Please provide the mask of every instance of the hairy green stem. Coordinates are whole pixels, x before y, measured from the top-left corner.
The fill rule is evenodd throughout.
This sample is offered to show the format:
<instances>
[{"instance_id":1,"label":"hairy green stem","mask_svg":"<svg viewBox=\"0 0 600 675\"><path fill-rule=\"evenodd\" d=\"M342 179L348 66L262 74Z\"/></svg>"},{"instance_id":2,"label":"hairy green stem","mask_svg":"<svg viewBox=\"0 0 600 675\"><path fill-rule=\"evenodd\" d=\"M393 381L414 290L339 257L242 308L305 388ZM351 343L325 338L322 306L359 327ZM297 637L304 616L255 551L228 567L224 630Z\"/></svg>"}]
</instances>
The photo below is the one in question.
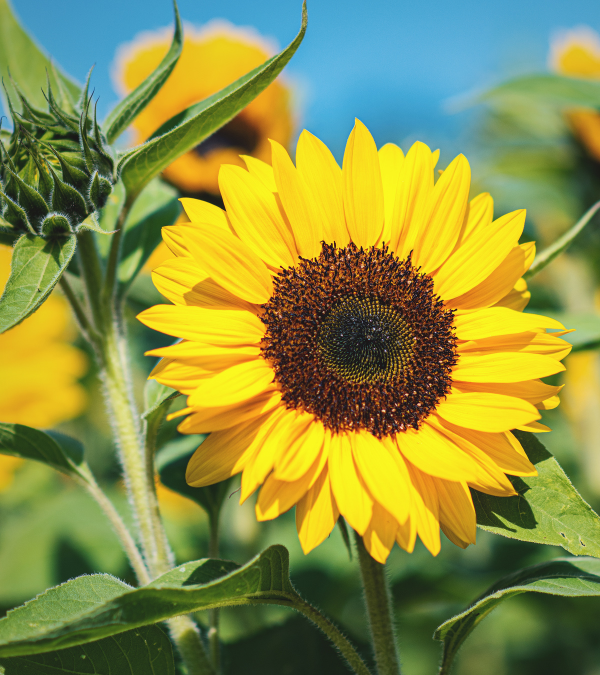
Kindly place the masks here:
<instances>
[{"instance_id":1,"label":"hairy green stem","mask_svg":"<svg viewBox=\"0 0 600 675\"><path fill-rule=\"evenodd\" d=\"M220 658L219 627L219 608L209 610L209 629L207 634L210 654L213 665L217 674L221 672ZM208 558L219 559L219 533L220 507L212 510L209 514L209 524L210 532Z\"/></svg>"},{"instance_id":2,"label":"hairy green stem","mask_svg":"<svg viewBox=\"0 0 600 675\"><path fill-rule=\"evenodd\" d=\"M182 658L185 664L188 675L216 675L215 671L208 659L198 628L190 616L179 616L168 620L169 631L173 640L177 645Z\"/></svg>"},{"instance_id":3,"label":"hairy green stem","mask_svg":"<svg viewBox=\"0 0 600 675\"><path fill-rule=\"evenodd\" d=\"M101 264L93 232L88 230L84 230L78 233L77 240L77 253L81 277L83 281L87 302L90 309L95 329L100 331L103 321L103 310L100 297L103 283L103 276Z\"/></svg>"},{"instance_id":4,"label":"hairy green stem","mask_svg":"<svg viewBox=\"0 0 600 675\"><path fill-rule=\"evenodd\" d=\"M90 494L102 509L113 527L131 564L140 585L145 585L151 582L151 578L149 572L137 546L129 530L123 521L113 504L99 486L90 470L86 467L83 478L77 480Z\"/></svg>"},{"instance_id":5,"label":"hairy green stem","mask_svg":"<svg viewBox=\"0 0 600 675\"><path fill-rule=\"evenodd\" d=\"M76 319L79 328L83 336L90 344L95 345L99 344L99 337L95 329L92 325L74 290L71 286L65 274L63 274L59 283L64 294L70 304Z\"/></svg>"},{"instance_id":6,"label":"hairy green stem","mask_svg":"<svg viewBox=\"0 0 600 675\"><path fill-rule=\"evenodd\" d=\"M374 560L365 548L362 537L355 532L355 537L367 610L370 626L373 647L376 659L378 675L400 675L400 668L395 635L390 593L385 571L385 566Z\"/></svg>"},{"instance_id":7,"label":"hairy green stem","mask_svg":"<svg viewBox=\"0 0 600 675\"><path fill-rule=\"evenodd\" d=\"M340 631L335 625L326 618L317 610L299 597L294 602L292 606L320 628L325 634L334 644L348 663L353 671L357 675L371 675L371 674L365 663L349 641Z\"/></svg>"}]
</instances>

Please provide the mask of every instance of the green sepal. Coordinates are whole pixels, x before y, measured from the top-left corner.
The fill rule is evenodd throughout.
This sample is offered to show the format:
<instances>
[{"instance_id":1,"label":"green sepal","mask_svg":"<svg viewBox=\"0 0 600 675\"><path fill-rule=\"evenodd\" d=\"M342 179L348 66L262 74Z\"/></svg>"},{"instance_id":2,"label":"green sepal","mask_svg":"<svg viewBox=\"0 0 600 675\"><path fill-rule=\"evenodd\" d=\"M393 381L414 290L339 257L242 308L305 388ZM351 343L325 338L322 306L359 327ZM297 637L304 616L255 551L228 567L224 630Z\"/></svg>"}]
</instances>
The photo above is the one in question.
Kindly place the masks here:
<instances>
[{"instance_id":1,"label":"green sepal","mask_svg":"<svg viewBox=\"0 0 600 675\"><path fill-rule=\"evenodd\" d=\"M51 144L50 149L59 162L61 169L63 181L75 188L79 192L80 192L86 189L89 183L89 176L79 168L73 164L68 163L63 155L57 151Z\"/></svg>"},{"instance_id":2,"label":"green sepal","mask_svg":"<svg viewBox=\"0 0 600 675\"><path fill-rule=\"evenodd\" d=\"M50 166L50 169L54 183L54 187L52 195L52 210L62 212L77 221L77 225L87 217L87 207L83 196L73 187L60 179Z\"/></svg>"},{"instance_id":3,"label":"green sepal","mask_svg":"<svg viewBox=\"0 0 600 675\"><path fill-rule=\"evenodd\" d=\"M13 250L10 275L0 301L0 334L18 324L32 314L42 305L58 282L73 256L76 245L76 235L72 234L65 237L58 237L47 240L37 235L25 234L20 237Z\"/></svg>"},{"instance_id":4,"label":"green sepal","mask_svg":"<svg viewBox=\"0 0 600 675\"><path fill-rule=\"evenodd\" d=\"M183 31L177 3L173 0L175 19L175 28L173 38L168 52L154 71L137 87L124 98L109 114L104 124L108 141L112 144L137 116L150 102L160 90L173 70L181 54L183 46Z\"/></svg>"},{"instance_id":5,"label":"green sepal","mask_svg":"<svg viewBox=\"0 0 600 675\"><path fill-rule=\"evenodd\" d=\"M10 169L6 169L9 171L19 187L19 205L27 215L29 221L33 220L34 227L48 214L49 210L47 203L39 192L33 187L27 184L21 177L14 173Z\"/></svg>"},{"instance_id":6,"label":"green sepal","mask_svg":"<svg viewBox=\"0 0 600 675\"><path fill-rule=\"evenodd\" d=\"M600 561L595 558L578 558L561 558L520 570L502 579L490 588L464 611L441 625L434 634L434 639L443 641L443 656L439 675L447 675L450 671L455 656L466 639L485 617L504 600L525 592L531 592L570 597L600 597Z\"/></svg>"},{"instance_id":7,"label":"green sepal","mask_svg":"<svg viewBox=\"0 0 600 675\"><path fill-rule=\"evenodd\" d=\"M89 200L95 209L100 209L105 205L109 195L112 191L112 185L110 181L103 177L96 171L93 175L89 185Z\"/></svg>"},{"instance_id":8,"label":"green sepal","mask_svg":"<svg viewBox=\"0 0 600 675\"><path fill-rule=\"evenodd\" d=\"M4 214L10 223L19 226L23 229L28 230L32 235L37 233L30 223L25 212L9 195L4 192L0 191L0 196L3 198L5 206ZM14 173L13 175L13 182L14 180Z\"/></svg>"},{"instance_id":9,"label":"green sepal","mask_svg":"<svg viewBox=\"0 0 600 675\"><path fill-rule=\"evenodd\" d=\"M51 213L46 217L42 223L41 230L42 235L48 237L59 236L63 236L72 232L71 226L68 218L64 214Z\"/></svg>"},{"instance_id":10,"label":"green sepal","mask_svg":"<svg viewBox=\"0 0 600 675\"><path fill-rule=\"evenodd\" d=\"M538 476L526 477L508 477L519 495L512 497L496 497L472 490L478 525L482 529L511 538L534 543L560 546L574 555L591 555L600 558L600 518L578 493L556 460L533 434L528 432L513 431L538 472Z\"/></svg>"}]
</instances>

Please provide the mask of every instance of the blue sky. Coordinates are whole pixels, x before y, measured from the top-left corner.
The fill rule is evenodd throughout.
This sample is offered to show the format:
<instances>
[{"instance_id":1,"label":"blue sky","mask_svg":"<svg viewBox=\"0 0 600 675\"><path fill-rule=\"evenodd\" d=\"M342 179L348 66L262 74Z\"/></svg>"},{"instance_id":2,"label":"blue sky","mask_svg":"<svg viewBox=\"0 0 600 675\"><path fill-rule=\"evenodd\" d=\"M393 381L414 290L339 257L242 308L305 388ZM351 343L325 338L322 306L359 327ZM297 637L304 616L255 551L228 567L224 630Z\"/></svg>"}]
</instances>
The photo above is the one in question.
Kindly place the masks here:
<instances>
[{"instance_id":1,"label":"blue sky","mask_svg":"<svg viewBox=\"0 0 600 675\"><path fill-rule=\"evenodd\" d=\"M328 143L339 157L355 116L367 124L379 143L418 139L455 151L468 133L472 118L470 114L447 115L443 103L450 97L497 82L506 75L545 69L549 38L557 29L586 24L600 30L600 6L591 0L503 0L499 2L421 0L417 2L370 0L309 0L309 33L286 72L294 81L301 110L301 123ZM100 4L86 0L13 0L13 6L24 24L65 69L81 81L92 64L96 63L93 84L100 97L99 110L106 112L116 100L108 73L117 47L140 31L168 25L173 21L170 0L103 0ZM198 25L218 16L238 25L251 25L283 46L292 39L299 27L301 0L220 0L214 3L205 0L179 0L182 18Z\"/></svg>"}]
</instances>

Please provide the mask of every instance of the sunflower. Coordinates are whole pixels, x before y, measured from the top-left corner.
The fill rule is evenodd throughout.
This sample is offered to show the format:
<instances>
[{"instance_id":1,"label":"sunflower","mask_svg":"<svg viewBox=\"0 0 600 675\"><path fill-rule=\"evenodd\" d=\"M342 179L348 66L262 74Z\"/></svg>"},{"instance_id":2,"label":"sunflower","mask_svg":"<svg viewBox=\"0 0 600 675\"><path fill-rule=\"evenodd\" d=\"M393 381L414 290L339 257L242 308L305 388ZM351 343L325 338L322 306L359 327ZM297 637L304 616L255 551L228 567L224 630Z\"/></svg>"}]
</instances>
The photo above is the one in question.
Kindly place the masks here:
<instances>
[{"instance_id":1,"label":"sunflower","mask_svg":"<svg viewBox=\"0 0 600 675\"><path fill-rule=\"evenodd\" d=\"M0 335L0 375L3 385L0 391L0 422L20 424L36 427L47 428L77 416L84 409L87 399L84 388L76 381L86 371L87 361L84 354L69 343L73 336L68 305L62 297L54 292L38 311L16 327ZM0 456L0 490L10 485L14 469L21 463L17 458ZM4 287L10 273L11 249L0 245L0 287Z\"/></svg>"},{"instance_id":2,"label":"sunflower","mask_svg":"<svg viewBox=\"0 0 600 675\"><path fill-rule=\"evenodd\" d=\"M149 105L138 115L132 126L135 143L143 142L161 125L179 112L215 93L265 61L276 51L266 40L250 29L237 28L224 21L214 21L199 29L186 25L184 45L179 61L166 83ZM187 194L205 193L218 194L218 171L222 163L241 164L240 155L248 155L267 161L270 156L269 138L288 146L293 129L289 89L278 79L248 105L240 114L194 149L173 162L163 173L164 177ZM166 30L141 34L131 43L123 46L118 53L114 70L115 86L123 96L136 87L157 67L169 48L170 38Z\"/></svg>"},{"instance_id":3,"label":"sunflower","mask_svg":"<svg viewBox=\"0 0 600 675\"><path fill-rule=\"evenodd\" d=\"M241 472L241 502L261 487L255 507L258 520L269 520L296 506L296 526L305 553L327 538L341 514L362 537L372 557L383 563L395 542L412 552L417 534L434 556L440 549L440 529L459 547L475 542L476 522L470 488L501 497L516 494L506 475L529 476L537 474L511 430L544 431L539 411L558 405L558 389L539 380L565 369L560 362L571 346L546 330L564 328L556 320L522 312L530 295L522 277L534 257L534 243L518 244L526 214L520 210L493 220L493 200L485 193L469 201L470 167L460 154L433 183L437 153L418 141L405 155L392 143L378 150L367 128L357 121L347 143L342 170L322 142L305 130L298 141L296 167L281 144L272 142L272 166L254 160L246 169L223 165L218 178L226 210L194 199L181 199L191 222L162 229L165 241L176 257L153 271L155 287L174 304L154 306L138 315L145 325L182 340L148 354L162 358L149 376L188 396L181 433L211 433L189 461L187 483L205 487Z\"/></svg>"},{"instance_id":4,"label":"sunflower","mask_svg":"<svg viewBox=\"0 0 600 675\"><path fill-rule=\"evenodd\" d=\"M576 29L564 32L556 36L551 45L550 64L553 70L561 75L596 80L600 80L600 36L589 27L582 26ZM568 117L571 125L575 133L592 157L600 162L600 115L594 110L588 109L569 110Z\"/></svg>"}]
</instances>

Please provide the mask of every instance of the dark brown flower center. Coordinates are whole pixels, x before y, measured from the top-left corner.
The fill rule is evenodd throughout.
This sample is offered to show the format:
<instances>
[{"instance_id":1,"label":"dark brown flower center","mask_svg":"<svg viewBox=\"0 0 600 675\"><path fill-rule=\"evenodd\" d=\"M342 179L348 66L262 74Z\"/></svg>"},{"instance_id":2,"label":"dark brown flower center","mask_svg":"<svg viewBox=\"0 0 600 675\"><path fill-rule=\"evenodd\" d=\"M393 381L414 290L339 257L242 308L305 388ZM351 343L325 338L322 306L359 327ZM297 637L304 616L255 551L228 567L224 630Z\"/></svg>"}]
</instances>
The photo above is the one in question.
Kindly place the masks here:
<instances>
[{"instance_id":1,"label":"dark brown flower center","mask_svg":"<svg viewBox=\"0 0 600 675\"><path fill-rule=\"evenodd\" d=\"M302 259L295 267L284 269L274 278L274 295L263 307L262 319L267 328L261 351L273 368L287 407L313 413L328 427L337 432L365 429L379 437L418 427L450 389L452 368L456 362L456 340L453 327L453 314L433 292L433 280L413 267L410 258L401 261L384 246L362 250L351 244L344 248L324 244L320 257L310 260Z\"/></svg>"}]
</instances>

